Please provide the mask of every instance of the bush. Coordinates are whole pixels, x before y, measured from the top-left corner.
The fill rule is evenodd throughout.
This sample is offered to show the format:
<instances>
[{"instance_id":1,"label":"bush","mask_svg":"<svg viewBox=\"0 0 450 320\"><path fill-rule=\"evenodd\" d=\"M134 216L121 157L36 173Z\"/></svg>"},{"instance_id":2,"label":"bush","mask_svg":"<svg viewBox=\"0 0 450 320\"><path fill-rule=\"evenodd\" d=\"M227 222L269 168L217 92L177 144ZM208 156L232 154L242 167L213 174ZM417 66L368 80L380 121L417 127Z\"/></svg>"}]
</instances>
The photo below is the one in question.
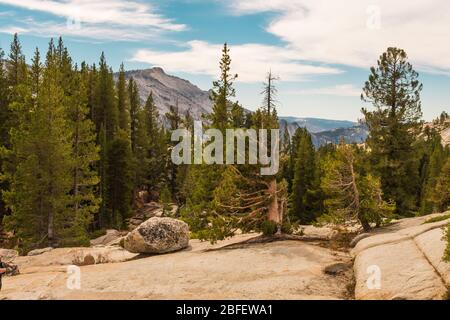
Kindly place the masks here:
<instances>
[{"instance_id":1,"label":"bush","mask_svg":"<svg viewBox=\"0 0 450 320\"><path fill-rule=\"evenodd\" d=\"M444 261L450 262L450 226L447 226L446 233L445 237L447 241L447 246L445 250L444 258Z\"/></svg>"},{"instance_id":2,"label":"bush","mask_svg":"<svg viewBox=\"0 0 450 320\"><path fill-rule=\"evenodd\" d=\"M437 222L443 221L449 219L450 219L450 214L445 215L439 216L438 216L427 219L423 224L425 224Z\"/></svg>"},{"instance_id":3,"label":"bush","mask_svg":"<svg viewBox=\"0 0 450 320\"><path fill-rule=\"evenodd\" d=\"M282 223L281 229L282 233L287 234L292 234L294 229L296 228L289 222L286 221Z\"/></svg>"},{"instance_id":4,"label":"bush","mask_svg":"<svg viewBox=\"0 0 450 320\"><path fill-rule=\"evenodd\" d=\"M261 224L261 230L263 234L263 235L267 236L274 235L277 231L278 227L277 225L274 221L266 220Z\"/></svg>"}]
</instances>

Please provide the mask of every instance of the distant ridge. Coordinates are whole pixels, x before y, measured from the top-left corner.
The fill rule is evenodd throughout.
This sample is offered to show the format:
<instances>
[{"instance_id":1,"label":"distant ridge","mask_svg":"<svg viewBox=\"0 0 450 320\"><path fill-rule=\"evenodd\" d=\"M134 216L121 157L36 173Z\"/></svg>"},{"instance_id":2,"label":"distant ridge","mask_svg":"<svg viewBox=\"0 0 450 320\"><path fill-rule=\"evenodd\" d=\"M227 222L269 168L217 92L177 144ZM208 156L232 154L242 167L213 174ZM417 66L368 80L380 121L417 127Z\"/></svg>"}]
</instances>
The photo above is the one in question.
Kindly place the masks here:
<instances>
[{"instance_id":1,"label":"distant ridge","mask_svg":"<svg viewBox=\"0 0 450 320\"><path fill-rule=\"evenodd\" d=\"M125 78L128 80L131 76L136 81L140 94L141 103L144 104L150 92L153 92L154 100L160 114L162 122L165 118L164 116L169 110L170 106L178 105L180 113L184 114L189 110L192 117L196 120L200 120L203 114L209 114L212 110L212 103L209 97L209 92L202 90L190 82L184 79L175 76L169 75L160 67L146 69L125 71ZM366 128L355 122L343 120L337 120L314 118L309 117L303 118L286 116L288 117L280 117L280 126L283 131L287 124L291 137L297 128L304 127L312 134L313 142L316 147L328 143L337 143L342 136L346 141L360 143L365 141L367 134ZM117 81L117 72L114 77Z\"/></svg>"}]
</instances>

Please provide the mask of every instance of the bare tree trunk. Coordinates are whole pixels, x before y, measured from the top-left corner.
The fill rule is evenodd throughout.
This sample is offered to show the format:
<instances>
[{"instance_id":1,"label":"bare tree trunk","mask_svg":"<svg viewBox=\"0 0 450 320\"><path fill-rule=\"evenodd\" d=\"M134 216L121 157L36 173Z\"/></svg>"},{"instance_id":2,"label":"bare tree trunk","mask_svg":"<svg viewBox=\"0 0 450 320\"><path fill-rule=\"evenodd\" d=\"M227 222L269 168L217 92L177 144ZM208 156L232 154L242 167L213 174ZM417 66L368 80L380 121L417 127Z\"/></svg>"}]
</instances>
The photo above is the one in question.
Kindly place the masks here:
<instances>
[{"instance_id":1,"label":"bare tree trunk","mask_svg":"<svg viewBox=\"0 0 450 320\"><path fill-rule=\"evenodd\" d=\"M52 210L49 210L48 217L48 229L47 227L48 233L48 240L51 245L54 239L54 215Z\"/></svg>"},{"instance_id":2,"label":"bare tree trunk","mask_svg":"<svg viewBox=\"0 0 450 320\"><path fill-rule=\"evenodd\" d=\"M278 224L281 224L282 220L282 214L280 214L278 198L277 193L277 183L276 179L274 179L270 182L268 191L271 198L271 201L269 205L268 212L268 220L272 221Z\"/></svg>"}]
</instances>

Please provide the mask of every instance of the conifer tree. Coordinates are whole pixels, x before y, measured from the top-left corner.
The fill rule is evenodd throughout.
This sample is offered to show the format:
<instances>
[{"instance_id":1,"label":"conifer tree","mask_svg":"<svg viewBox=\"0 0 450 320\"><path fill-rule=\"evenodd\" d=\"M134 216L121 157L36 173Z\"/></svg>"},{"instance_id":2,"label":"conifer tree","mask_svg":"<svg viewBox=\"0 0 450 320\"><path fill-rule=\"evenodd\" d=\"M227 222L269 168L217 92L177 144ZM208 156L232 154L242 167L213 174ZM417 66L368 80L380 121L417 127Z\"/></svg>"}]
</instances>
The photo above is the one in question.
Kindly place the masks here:
<instances>
[{"instance_id":1,"label":"conifer tree","mask_svg":"<svg viewBox=\"0 0 450 320\"><path fill-rule=\"evenodd\" d=\"M128 134L124 131L119 129L115 137L108 146L107 151L108 166L107 203L108 217L110 225L120 229L124 226L125 220L130 217L132 206L132 200L134 181L132 161L133 157L130 140Z\"/></svg>"},{"instance_id":2,"label":"conifer tree","mask_svg":"<svg viewBox=\"0 0 450 320\"><path fill-rule=\"evenodd\" d=\"M382 217L388 217L394 208L382 199L382 193L380 183L378 179L370 174L363 175L359 174L356 165L355 153L352 145L347 145L341 141L336 150L336 154L329 157L325 162L325 174L322 178L321 185L327 196L325 203L327 214L321 217L320 220L340 224L346 221L354 219L358 219L365 231L370 230L370 221L380 225Z\"/></svg>"},{"instance_id":3,"label":"conifer tree","mask_svg":"<svg viewBox=\"0 0 450 320\"><path fill-rule=\"evenodd\" d=\"M164 115L169 123L170 130L175 130L180 128L183 123L182 117L179 111L178 100L175 106L169 106L169 112ZM176 165L171 161L170 161L168 165L167 172L167 181L169 185L169 190L172 195L176 194L178 192L177 187L177 175L178 169ZM175 144L170 141L168 143L173 146ZM168 139L169 140L169 136Z\"/></svg>"},{"instance_id":4,"label":"conifer tree","mask_svg":"<svg viewBox=\"0 0 450 320\"><path fill-rule=\"evenodd\" d=\"M32 97L36 98L39 94L39 90L42 78L42 67L39 49L36 47L35 53L33 59L32 58L32 63L30 75L31 91Z\"/></svg>"},{"instance_id":5,"label":"conifer tree","mask_svg":"<svg viewBox=\"0 0 450 320\"><path fill-rule=\"evenodd\" d=\"M159 124L159 113L153 99L153 94L151 91L145 103L143 111L144 117L147 141L148 141L146 158L147 157L148 164L146 168L146 175L147 191L156 191L156 189L160 187L164 179L165 172L167 171L168 153L168 146L165 129Z\"/></svg>"},{"instance_id":6,"label":"conifer tree","mask_svg":"<svg viewBox=\"0 0 450 320\"><path fill-rule=\"evenodd\" d=\"M137 133L138 125L138 114L140 107L140 99L138 90L137 85L133 78L131 77L128 82L128 93L129 101L130 127L131 145L133 153L135 152L136 146Z\"/></svg>"},{"instance_id":7,"label":"conifer tree","mask_svg":"<svg viewBox=\"0 0 450 320\"><path fill-rule=\"evenodd\" d=\"M117 103L115 99L115 89L112 72L107 64L104 53L101 54L98 71L96 71L94 102L92 110L92 115L98 134L98 143L100 146L100 159L99 163L100 183L100 196L102 200L99 217L99 223L101 227L106 227L113 224L117 227L121 226L123 222L123 217L128 215L130 203L123 205L127 206L124 210L120 209L116 197L115 190L127 190L131 193L132 187L128 187L133 182L123 180L124 177L117 177L117 170L123 170L128 178L130 175L130 166L132 166L132 155L127 152L127 148L125 140L125 136L129 137L128 133L123 131L119 134L119 112ZM123 150L122 154L112 150L116 144ZM120 163L124 167L118 168L112 163ZM130 199L131 195L125 194L126 199ZM119 183L123 185L113 185ZM115 142L116 137L119 139ZM110 158L113 155L114 159Z\"/></svg>"},{"instance_id":8,"label":"conifer tree","mask_svg":"<svg viewBox=\"0 0 450 320\"><path fill-rule=\"evenodd\" d=\"M439 132L432 130L433 131L425 130L429 132L424 134L426 135L426 140L422 142L425 148L424 155L421 161L421 179L420 208L420 214L428 214L436 211L439 208L434 207L434 202L432 198L435 191L435 187L442 168L444 166L446 159L449 155L442 145L442 140Z\"/></svg>"},{"instance_id":9,"label":"conifer tree","mask_svg":"<svg viewBox=\"0 0 450 320\"><path fill-rule=\"evenodd\" d=\"M18 89L18 85L25 84L27 75L27 68L24 54L22 52L22 47L19 40L17 33L16 33L11 44L9 56L8 55L7 67L8 81L13 90L12 94L16 100L19 98L20 93Z\"/></svg>"},{"instance_id":10,"label":"conifer tree","mask_svg":"<svg viewBox=\"0 0 450 320\"><path fill-rule=\"evenodd\" d=\"M422 85L418 80L418 74L407 60L407 54L402 49L394 48L389 48L379 58L377 67L372 67L370 76L363 89L362 100L373 104L375 110L370 112L367 108L362 110L369 130L369 136L367 140L367 144L371 151L371 160L374 171L381 179L382 188L386 198L395 201L398 213L407 214L416 209L416 196L419 187L418 162L414 147L414 143L420 130L421 107L420 96Z\"/></svg>"},{"instance_id":11,"label":"conifer tree","mask_svg":"<svg viewBox=\"0 0 450 320\"><path fill-rule=\"evenodd\" d=\"M39 107L29 106L28 113L19 117L18 126L11 131L12 152L16 155L17 166L12 175L11 190L6 192L6 200L13 213L6 220L6 224L9 229L15 231L17 236L21 241L21 248L25 251L38 246L56 244L61 236L61 222L67 213L69 202L68 196L71 186L70 174L72 166L71 152L72 148L70 139L71 132L64 108L64 93L58 81L58 67L53 43L50 43L41 87L39 91L38 102Z\"/></svg>"},{"instance_id":12,"label":"conifer tree","mask_svg":"<svg viewBox=\"0 0 450 320\"><path fill-rule=\"evenodd\" d=\"M0 231L1 229L3 216L6 214L6 207L2 197L2 193L7 190L8 186L7 181L2 180L2 174L1 174L3 166L2 155L1 151L9 145L10 118L9 101L9 89L8 80L5 68L4 61L4 52L0 47Z\"/></svg>"},{"instance_id":13,"label":"conifer tree","mask_svg":"<svg viewBox=\"0 0 450 320\"><path fill-rule=\"evenodd\" d=\"M436 180L436 185L431 196L431 200L434 206L436 212L443 212L450 209L450 155L446 160L443 166L439 175Z\"/></svg>"},{"instance_id":14,"label":"conifer tree","mask_svg":"<svg viewBox=\"0 0 450 320\"><path fill-rule=\"evenodd\" d=\"M296 148L294 163L292 190L290 197L290 215L300 220L301 223L309 223L314 219L318 209L319 193L318 179L316 175L317 171L316 166L316 160L314 147L312 143L311 136L305 128L298 128L295 134Z\"/></svg>"},{"instance_id":15,"label":"conifer tree","mask_svg":"<svg viewBox=\"0 0 450 320\"><path fill-rule=\"evenodd\" d=\"M111 71L107 64L104 53L101 54L96 82L95 95L95 102L93 108L93 119L96 126L96 131L100 133L100 128L103 124L106 137L106 141L111 141L118 127L118 109L115 100L115 94L113 76Z\"/></svg>"},{"instance_id":16,"label":"conifer tree","mask_svg":"<svg viewBox=\"0 0 450 320\"><path fill-rule=\"evenodd\" d=\"M125 76L125 72L123 62L120 67L119 72L117 84L117 94L118 100L117 98L119 117L119 128L127 132L130 131L130 115L128 95L126 84Z\"/></svg>"},{"instance_id":17,"label":"conifer tree","mask_svg":"<svg viewBox=\"0 0 450 320\"><path fill-rule=\"evenodd\" d=\"M87 94L86 85L80 72L73 70L70 79L72 94L68 100L68 104L66 108L67 116L71 129L72 156L73 166L71 170L72 176L72 188L70 194L70 211L63 223L65 227L64 232L64 243L68 245L81 244L89 245L89 239L86 232L89 225L93 222L95 214L98 210L100 202L96 189L99 182L99 178L94 166L99 159L99 148L96 144L95 125L88 117L89 113L87 102Z\"/></svg>"},{"instance_id":18,"label":"conifer tree","mask_svg":"<svg viewBox=\"0 0 450 320\"><path fill-rule=\"evenodd\" d=\"M213 81L213 88L211 92L211 99L213 102L213 109L212 113L208 118L211 122L212 127L224 131L229 125L230 121L229 98L235 97L235 90L233 86L234 80L238 77L237 74L233 75L230 73L231 67L231 61L230 52L227 43L225 43L222 52L222 57L220 63L220 70L221 72L219 80Z\"/></svg>"}]
</instances>

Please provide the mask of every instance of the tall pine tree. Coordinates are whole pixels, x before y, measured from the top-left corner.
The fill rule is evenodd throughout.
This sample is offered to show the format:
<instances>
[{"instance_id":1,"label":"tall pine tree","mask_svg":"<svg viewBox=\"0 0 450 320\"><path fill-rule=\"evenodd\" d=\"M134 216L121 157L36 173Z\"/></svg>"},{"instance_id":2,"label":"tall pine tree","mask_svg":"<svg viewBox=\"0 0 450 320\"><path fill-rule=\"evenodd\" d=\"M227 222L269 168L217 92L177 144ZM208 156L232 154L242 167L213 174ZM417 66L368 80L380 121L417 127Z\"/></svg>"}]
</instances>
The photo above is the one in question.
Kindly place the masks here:
<instances>
[{"instance_id":1,"label":"tall pine tree","mask_svg":"<svg viewBox=\"0 0 450 320\"><path fill-rule=\"evenodd\" d=\"M401 49L391 47L380 56L377 67L372 67L370 76L363 89L362 100L371 103L376 110L370 111L366 109L362 109L369 131L369 136L367 140L367 144L371 151L372 166L376 174L381 177L382 188L386 198L392 200L396 203L398 214L408 214L417 209L416 202L419 186L418 161L414 147L414 143L420 130L421 107L420 96L422 85L418 80L418 74L408 61L406 52Z\"/></svg>"}]
</instances>

